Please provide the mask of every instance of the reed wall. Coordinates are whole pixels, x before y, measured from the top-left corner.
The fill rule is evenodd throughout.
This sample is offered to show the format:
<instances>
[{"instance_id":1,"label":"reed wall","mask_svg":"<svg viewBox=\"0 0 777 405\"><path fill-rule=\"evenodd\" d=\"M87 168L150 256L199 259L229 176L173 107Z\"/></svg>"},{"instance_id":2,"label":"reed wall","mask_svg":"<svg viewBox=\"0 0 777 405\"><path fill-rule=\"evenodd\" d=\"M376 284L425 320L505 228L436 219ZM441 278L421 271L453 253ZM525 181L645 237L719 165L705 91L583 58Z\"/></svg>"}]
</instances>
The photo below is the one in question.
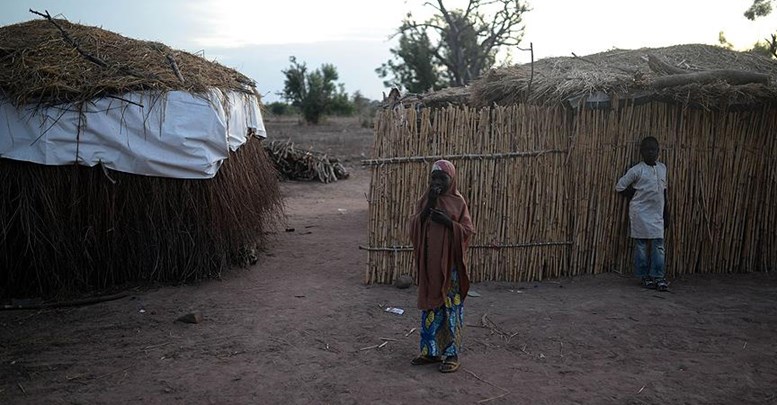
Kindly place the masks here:
<instances>
[{"instance_id":1,"label":"reed wall","mask_svg":"<svg viewBox=\"0 0 777 405\"><path fill-rule=\"evenodd\" d=\"M527 281L612 271L631 273L631 242L628 236L627 200L614 192L615 181L639 160L639 141L646 135L656 136L661 144L660 160L668 166L669 207L673 218L666 235L668 274L767 271L777 264L777 140L777 110L768 107L746 111L709 111L656 102L642 105L628 105L614 109L588 109L576 110L522 105L476 109L461 107L438 109L383 111L377 120L373 159L363 162L372 169L369 203L369 258L365 283L388 283L401 274L415 274L406 225L415 203L427 186L431 162L444 157L456 164L459 189L468 201L477 232L472 241L468 256L472 281Z\"/></svg>"},{"instance_id":2,"label":"reed wall","mask_svg":"<svg viewBox=\"0 0 777 405\"><path fill-rule=\"evenodd\" d=\"M214 179L188 180L142 176L75 165L63 166L47 166L24 162L0 159L0 297L64 296L124 286L159 282L176 283L217 277L231 266L245 264L251 249L263 249L268 233L280 224L282 216L282 198L276 171L260 140L251 139L227 159Z\"/></svg>"}]
</instances>

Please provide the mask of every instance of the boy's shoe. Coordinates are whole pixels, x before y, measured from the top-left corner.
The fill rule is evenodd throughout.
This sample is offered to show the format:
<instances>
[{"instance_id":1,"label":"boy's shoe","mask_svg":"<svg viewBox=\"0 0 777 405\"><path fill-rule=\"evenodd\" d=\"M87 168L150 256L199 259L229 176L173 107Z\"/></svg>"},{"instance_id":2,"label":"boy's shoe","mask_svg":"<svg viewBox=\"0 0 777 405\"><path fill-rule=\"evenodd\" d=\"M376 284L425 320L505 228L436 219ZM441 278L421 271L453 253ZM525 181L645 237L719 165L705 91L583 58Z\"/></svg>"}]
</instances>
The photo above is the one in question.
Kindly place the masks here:
<instances>
[{"instance_id":1,"label":"boy's shoe","mask_svg":"<svg viewBox=\"0 0 777 405\"><path fill-rule=\"evenodd\" d=\"M656 283L652 278L648 277L643 277L641 281L641 285L645 288L652 289L656 289L657 287Z\"/></svg>"},{"instance_id":2,"label":"boy's shoe","mask_svg":"<svg viewBox=\"0 0 777 405\"><path fill-rule=\"evenodd\" d=\"M655 283L656 285L656 289L659 291L668 291L668 287L669 283L664 279L660 279Z\"/></svg>"}]
</instances>

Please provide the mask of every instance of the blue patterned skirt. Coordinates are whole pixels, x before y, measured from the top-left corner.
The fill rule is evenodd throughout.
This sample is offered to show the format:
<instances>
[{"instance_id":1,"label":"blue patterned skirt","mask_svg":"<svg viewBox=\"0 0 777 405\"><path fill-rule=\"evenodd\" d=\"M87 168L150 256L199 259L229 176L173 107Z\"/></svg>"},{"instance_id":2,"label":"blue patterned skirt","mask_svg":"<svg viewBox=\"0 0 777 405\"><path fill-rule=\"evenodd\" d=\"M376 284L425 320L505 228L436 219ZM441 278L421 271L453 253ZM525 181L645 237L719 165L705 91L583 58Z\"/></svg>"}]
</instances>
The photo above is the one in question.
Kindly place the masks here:
<instances>
[{"instance_id":1,"label":"blue patterned skirt","mask_svg":"<svg viewBox=\"0 0 777 405\"><path fill-rule=\"evenodd\" d=\"M460 293L460 285L457 270L454 266L451 272L451 287L446 296L444 305L432 310L422 310L421 317L420 350L422 356L434 357L439 356L457 356L461 342L463 319L463 305Z\"/></svg>"}]
</instances>

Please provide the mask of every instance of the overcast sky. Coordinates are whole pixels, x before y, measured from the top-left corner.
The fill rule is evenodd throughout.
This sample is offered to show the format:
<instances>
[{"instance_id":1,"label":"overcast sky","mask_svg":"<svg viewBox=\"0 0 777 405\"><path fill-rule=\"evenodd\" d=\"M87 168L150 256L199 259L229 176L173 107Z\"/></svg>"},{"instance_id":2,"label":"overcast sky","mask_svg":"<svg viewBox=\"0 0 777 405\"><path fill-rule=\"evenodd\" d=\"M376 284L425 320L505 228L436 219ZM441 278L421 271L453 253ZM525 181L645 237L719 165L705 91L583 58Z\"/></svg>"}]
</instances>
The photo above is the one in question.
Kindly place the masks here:
<instances>
[{"instance_id":1,"label":"overcast sky","mask_svg":"<svg viewBox=\"0 0 777 405\"><path fill-rule=\"evenodd\" d=\"M432 10L423 6L424 0L141 0L0 0L0 26L38 18L27 10L47 11L77 23L97 26L133 38L158 41L181 50L204 53L205 57L236 69L254 79L266 102L277 101L285 79L281 71L290 66L289 57L294 56L313 70L325 62L335 65L348 93L359 91L368 98L379 99L385 89L374 70L391 57L389 50L394 44L389 38L409 10L422 17ZM533 43L536 58L590 54L614 48L655 47L689 43L717 44L720 30L736 47L746 48L777 30L777 14L752 22L742 16L753 0L529 0L531 11L524 16L526 30L522 46ZM515 51L511 57L515 63L529 62L529 53ZM452 8L465 4L464 0L449 0L445 3Z\"/></svg>"}]
</instances>

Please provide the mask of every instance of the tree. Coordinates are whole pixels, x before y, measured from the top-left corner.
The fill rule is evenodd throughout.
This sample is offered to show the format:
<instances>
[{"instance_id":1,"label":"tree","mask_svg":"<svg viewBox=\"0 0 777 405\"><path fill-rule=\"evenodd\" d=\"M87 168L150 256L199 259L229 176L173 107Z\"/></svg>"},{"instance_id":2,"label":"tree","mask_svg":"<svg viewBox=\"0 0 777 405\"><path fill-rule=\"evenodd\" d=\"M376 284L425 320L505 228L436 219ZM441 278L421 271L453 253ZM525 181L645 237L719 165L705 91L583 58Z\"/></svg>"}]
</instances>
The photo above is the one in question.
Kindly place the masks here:
<instances>
[{"instance_id":1,"label":"tree","mask_svg":"<svg viewBox=\"0 0 777 405\"><path fill-rule=\"evenodd\" d=\"M522 15L530 10L522 0L469 0L465 9L448 9L442 0L424 3L435 10L435 16L423 22L418 22L409 12L395 35L399 35L399 46L391 51L394 58L375 70L384 79L393 74L392 79L383 82L389 87L399 85L418 93L447 86L460 86L468 84L494 65L498 51L504 48L516 46L520 43L525 28L522 24Z\"/></svg>"},{"instance_id":2,"label":"tree","mask_svg":"<svg viewBox=\"0 0 777 405\"><path fill-rule=\"evenodd\" d=\"M777 35L771 33L771 38L769 38L764 41L759 41L754 44L751 52L759 54L768 58L770 57L777 58Z\"/></svg>"},{"instance_id":3,"label":"tree","mask_svg":"<svg viewBox=\"0 0 777 405\"><path fill-rule=\"evenodd\" d=\"M322 64L321 68L309 73L305 63L298 63L295 56L290 57L291 66L287 69L282 71L286 78L283 92L278 94L293 106L299 108L306 122L314 124L319 124L321 115L348 110L348 96L344 90L344 85L335 83L339 77L335 66L330 64Z\"/></svg>"},{"instance_id":4,"label":"tree","mask_svg":"<svg viewBox=\"0 0 777 405\"><path fill-rule=\"evenodd\" d=\"M772 11L772 4L774 0L753 0L752 4L744 13L745 17L752 21L759 17L763 17L769 15ZM758 53L777 58L777 34L771 34L770 38L766 38L764 42L759 41L755 43L752 51Z\"/></svg>"},{"instance_id":5,"label":"tree","mask_svg":"<svg viewBox=\"0 0 777 405\"><path fill-rule=\"evenodd\" d=\"M403 87L413 93L422 93L428 90L437 90L446 86L445 82L442 78L441 69L433 61L433 48L428 36L425 32L400 32L398 47L389 51L399 62L390 59L375 71L382 79L393 75L392 79L383 81L385 87Z\"/></svg>"},{"instance_id":6,"label":"tree","mask_svg":"<svg viewBox=\"0 0 777 405\"><path fill-rule=\"evenodd\" d=\"M753 0L753 4L745 11L744 15L748 20L754 21L757 17L761 17L766 16L771 13L772 9L772 0Z\"/></svg>"},{"instance_id":7,"label":"tree","mask_svg":"<svg viewBox=\"0 0 777 405\"><path fill-rule=\"evenodd\" d=\"M268 110L274 115L280 116L282 115L297 114L296 108L295 108L286 103L282 102L273 102L267 105Z\"/></svg>"},{"instance_id":8,"label":"tree","mask_svg":"<svg viewBox=\"0 0 777 405\"><path fill-rule=\"evenodd\" d=\"M718 41L721 47L731 50L734 48L734 45L728 41L723 31L720 31Z\"/></svg>"}]
</instances>

